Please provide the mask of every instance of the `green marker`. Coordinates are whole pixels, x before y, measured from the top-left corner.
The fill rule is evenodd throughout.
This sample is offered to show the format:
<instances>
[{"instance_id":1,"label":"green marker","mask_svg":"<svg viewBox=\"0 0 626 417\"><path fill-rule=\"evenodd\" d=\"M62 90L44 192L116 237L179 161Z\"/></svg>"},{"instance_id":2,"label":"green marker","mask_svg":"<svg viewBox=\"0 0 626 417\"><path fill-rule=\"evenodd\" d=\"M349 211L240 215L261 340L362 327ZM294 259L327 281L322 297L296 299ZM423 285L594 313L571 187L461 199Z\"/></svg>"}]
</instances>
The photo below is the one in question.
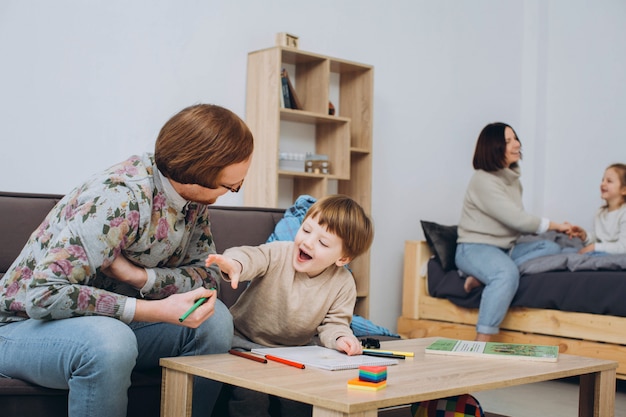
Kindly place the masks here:
<instances>
[{"instance_id":1,"label":"green marker","mask_svg":"<svg viewBox=\"0 0 626 417\"><path fill-rule=\"evenodd\" d=\"M201 305L209 298L207 297L203 297L199 299L198 299L192 307L179 318L179 321L182 322L191 314ZM210 290L215 290L215 288L210 288Z\"/></svg>"}]
</instances>

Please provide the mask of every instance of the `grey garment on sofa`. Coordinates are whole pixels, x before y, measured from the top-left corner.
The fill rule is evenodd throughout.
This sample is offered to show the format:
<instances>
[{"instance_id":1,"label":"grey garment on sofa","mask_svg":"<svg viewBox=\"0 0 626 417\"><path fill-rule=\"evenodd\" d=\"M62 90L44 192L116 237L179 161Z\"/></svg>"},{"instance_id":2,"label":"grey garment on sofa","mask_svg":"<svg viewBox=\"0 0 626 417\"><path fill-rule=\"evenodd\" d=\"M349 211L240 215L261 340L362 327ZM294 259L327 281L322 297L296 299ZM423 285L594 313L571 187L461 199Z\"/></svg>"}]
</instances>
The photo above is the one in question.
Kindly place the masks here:
<instances>
[{"instance_id":1,"label":"grey garment on sofa","mask_svg":"<svg viewBox=\"0 0 626 417\"><path fill-rule=\"evenodd\" d=\"M525 242L544 239L552 241L558 244L564 249L564 253L546 256L532 259L519 266L520 274L534 274L553 271L596 271L600 270L615 271L622 271L626 270L626 254L610 254L599 256L593 256L586 254L579 254L576 252L584 246L579 238L570 239L567 235L553 231L537 235L531 235L520 238L517 242Z\"/></svg>"},{"instance_id":2,"label":"grey garment on sofa","mask_svg":"<svg viewBox=\"0 0 626 417\"><path fill-rule=\"evenodd\" d=\"M586 254L570 253L562 253L533 259L522 264L519 268L521 274L534 274L552 271L592 271L603 270L626 271L626 255L614 255L592 256Z\"/></svg>"}]
</instances>

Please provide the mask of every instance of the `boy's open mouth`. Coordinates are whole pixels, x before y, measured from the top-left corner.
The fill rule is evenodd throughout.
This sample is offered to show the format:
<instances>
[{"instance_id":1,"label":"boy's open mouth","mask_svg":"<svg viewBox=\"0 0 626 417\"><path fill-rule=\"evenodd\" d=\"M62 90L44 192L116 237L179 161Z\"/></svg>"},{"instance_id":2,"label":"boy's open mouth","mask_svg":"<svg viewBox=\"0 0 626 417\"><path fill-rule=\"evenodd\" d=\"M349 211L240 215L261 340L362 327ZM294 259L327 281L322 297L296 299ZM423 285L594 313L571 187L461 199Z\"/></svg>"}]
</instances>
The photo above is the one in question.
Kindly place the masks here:
<instances>
[{"instance_id":1,"label":"boy's open mouth","mask_svg":"<svg viewBox=\"0 0 626 417\"><path fill-rule=\"evenodd\" d=\"M299 253L299 258L303 260L308 260L312 259L312 257L303 251L301 249Z\"/></svg>"}]
</instances>

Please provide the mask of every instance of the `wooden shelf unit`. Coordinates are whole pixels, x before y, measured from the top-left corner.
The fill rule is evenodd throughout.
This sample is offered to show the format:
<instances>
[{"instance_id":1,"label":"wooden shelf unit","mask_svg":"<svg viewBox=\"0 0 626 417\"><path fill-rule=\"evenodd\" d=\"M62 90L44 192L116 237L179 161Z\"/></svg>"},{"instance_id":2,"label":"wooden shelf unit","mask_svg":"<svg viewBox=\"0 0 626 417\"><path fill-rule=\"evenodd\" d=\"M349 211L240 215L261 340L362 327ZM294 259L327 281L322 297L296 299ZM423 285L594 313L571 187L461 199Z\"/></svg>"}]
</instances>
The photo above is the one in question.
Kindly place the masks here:
<instances>
[{"instance_id":1,"label":"wooden shelf unit","mask_svg":"<svg viewBox=\"0 0 626 417\"><path fill-rule=\"evenodd\" d=\"M373 92L373 66L366 65L321 55L283 46L278 46L249 53L247 82L246 121L255 138L255 150L251 166L244 185L244 202L246 206L279 207L280 180L288 180L293 185L291 201L304 194L319 198L334 192L349 195L362 205L366 212L371 213ZM317 174L279 169L278 161L281 142L281 122L290 122L314 128L315 132L314 142L315 153L329 155L330 172L326 174ZM354 260L351 266L357 284L358 298L355 313L365 317L369 315L369 274L370 256L369 252ZM299 110L281 108L280 102L281 86L281 71L286 65L296 70L289 73L303 109ZM338 103L334 103L336 110L335 115L328 115L331 82L338 78Z\"/></svg>"}]
</instances>

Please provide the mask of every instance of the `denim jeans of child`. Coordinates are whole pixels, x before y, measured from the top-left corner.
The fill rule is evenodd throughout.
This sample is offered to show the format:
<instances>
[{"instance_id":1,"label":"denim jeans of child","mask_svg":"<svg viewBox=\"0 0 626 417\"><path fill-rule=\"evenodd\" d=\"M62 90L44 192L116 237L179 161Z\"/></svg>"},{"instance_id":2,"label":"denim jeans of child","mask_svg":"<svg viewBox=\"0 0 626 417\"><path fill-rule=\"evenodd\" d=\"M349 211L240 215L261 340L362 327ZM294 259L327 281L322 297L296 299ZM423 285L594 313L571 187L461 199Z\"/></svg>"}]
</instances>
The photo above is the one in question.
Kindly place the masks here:
<instances>
[{"instance_id":1,"label":"denim jeans of child","mask_svg":"<svg viewBox=\"0 0 626 417\"><path fill-rule=\"evenodd\" d=\"M131 383L130 376L133 369L143 369L158 368L161 357L224 353L230 348L233 333L232 318L226 306L218 300L215 307L215 313L197 329L163 323L136 323L126 324L116 319L98 316L90 316L48 321L30 319L0 326L0 376L17 378L45 387L69 390L69 417L125 417L127 409L127 391ZM193 416L209 417L214 403L221 387L220 383L200 378L194 381L194 393Z\"/></svg>"},{"instance_id":2,"label":"denim jeans of child","mask_svg":"<svg viewBox=\"0 0 626 417\"><path fill-rule=\"evenodd\" d=\"M518 266L531 259L554 254L560 253L561 249L559 245L551 241L543 240L517 244L512 250L506 250L492 245L473 243L459 243L456 250L455 261L458 268L467 275L473 276L485 285L480 302L478 319L476 329L479 334L498 334L499 326L505 316L517 290L520 276Z\"/></svg>"}]
</instances>

